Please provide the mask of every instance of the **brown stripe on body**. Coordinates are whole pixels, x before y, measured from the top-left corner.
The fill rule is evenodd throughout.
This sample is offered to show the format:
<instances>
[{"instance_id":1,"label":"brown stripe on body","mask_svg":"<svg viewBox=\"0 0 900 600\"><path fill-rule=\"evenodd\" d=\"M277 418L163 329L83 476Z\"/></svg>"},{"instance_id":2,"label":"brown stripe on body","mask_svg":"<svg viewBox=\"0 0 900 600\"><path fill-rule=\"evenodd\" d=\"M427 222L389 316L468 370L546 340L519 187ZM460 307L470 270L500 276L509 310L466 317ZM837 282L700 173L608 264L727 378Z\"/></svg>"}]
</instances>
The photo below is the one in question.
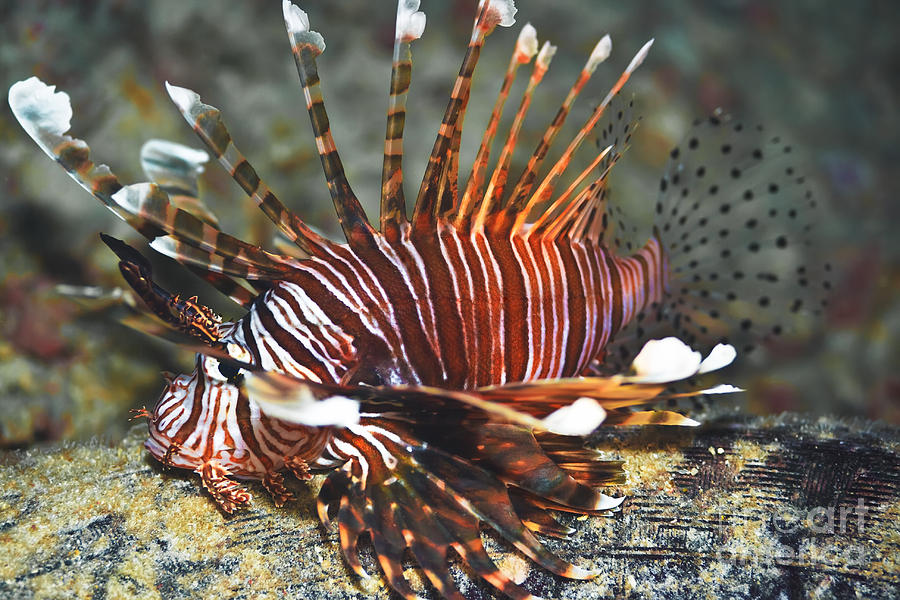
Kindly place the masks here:
<instances>
[{"instance_id":1,"label":"brown stripe on body","mask_svg":"<svg viewBox=\"0 0 900 600\"><path fill-rule=\"evenodd\" d=\"M535 371L535 378L544 378L550 375L552 353L545 350L552 347L553 333L553 305L554 291L559 288L557 281L551 278L551 271L547 263L546 249L543 238L537 237L527 238L527 242L530 246L537 265L537 275L542 283L542 294L537 298L538 305L535 310L540 312L544 325L544 330L542 335L538 329L535 339L535 345L537 357Z\"/></svg>"},{"instance_id":2,"label":"brown stripe on body","mask_svg":"<svg viewBox=\"0 0 900 600\"><path fill-rule=\"evenodd\" d=\"M469 368L462 330L464 326L458 308L458 299L452 283L451 265L447 263L437 239L438 232L422 232L413 230L410 240L421 256L425 269L437 321L438 345L446 372L442 382L433 380L433 384L441 383L453 388L461 387L466 380Z\"/></svg>"},{"instance_id":3,"label":"brown stripe on body","mask_svg":"<svg viewBox=\"0 0 900 600\"><path fill-rule=\"evenodd\" d=\"M393 334L399 336L398 347L395 357L399 362L403 362L415 376L414 381L424 383L441 381L442 377L442 368L429 339L426 328L428 326L420 317L417 305L427 300L424 282L410 290L396 265L391 262L378 247L374 246L360 247L357 257L371 269L378 281L379 288L383 290L387 297L387 301L393 309L397 327ZM418 270L412 258L401 244L392 246L405 268L407 275L414 284L419 283ZM430 314L426 307L422 311L424 317L431 321ZM399 342L401 338L405 354L400 349ZM386 314L386 306L379 309Z\"/></svg>"},{"instance_id":4,"label":"brown stripe on body","mask_svg":"<svg viewBox=\"0 0 900 600\"><path fill-rule=\"evenodd\" d=\"M216 446L214 439L217 433L219 428L223 426L222 416L221 388L214 385L207 385L206 391L207 419L208 423L205 430L205 436L198 437L198 448L202 443L203 447L202 459L204 463L212 460L219 450Z\"/></svg>"},{"instance_id":5,"label":"brown stripe on body","mask_svg":"<svg viewBox=\"0 0 900 600\"><path fill-rule=\"evenodd\" d=\"M340 273L347 282L347 286L354 291L364 305L358 308L363 310L375 320L379 329L384 333L388 343L394 350L393 355L398 357L403 353L402 337L391 322L388 308L392 308L390 297L384 289L381 282L372 270L367 260L362 259L358 253L344 245L336 245L331 250L333 254L327 261L329 265ZM386 259L377 249L372 239L367 239L357 247L363 252L368 247L367 258L373 262Z\"/></svg>"},{"instance_id":6,"label":"brown stripe on body","mask_svg":"<svg viewBox=\"0 0 900 600\"><path fill-rule=\"evenodd\" d=\"M261 366L261 356L257 344L257 339L253 332L249 314L239 321L243 338L242 345L252 355L252 364L256 366ZM259 295L251 308L251 311L256 309L257 305L261 304L264 300L264 295Z\"/></svg>"},{"instance_id":7,"label":"brown stripe on body","mask_svg":"<svg viewBox=\"0 0 900 600\"><path fill-rule=\"evenodd\" d=\"M343 361L345 363L353 359L353 351L352 346L341 341L337 344L333 341L329 340L324 334L314 339L314 345L318 346L323 355ZM277 287L272 290L289 308L293 313L293 318L304 326L308 330L313 332L320 328L321 324L312 322L306 318L304 311L298 303L294 294L280 287Z\"/></svg>"},{"instance_id":8,"label":"brown stripe on body","mask_svg":"<svg viewBox=\"0 0 900 600\"><path fill-rule=\"evenodd\" d=\"M633 257L639 266L643 296L642 301L639 305L636 306L636 313L641 311L648 302L651 296L652 291L651 286L651 281L650 266L646 257L640 254L637 254Z\"/></svg>"},{"instance_id":9,"label":"brown stripe on body","mask_svg":"<svg viewBox=\"0 0 900 600\"><path fill-rule=\"evenodd\" d=\"M238 387L239 398L236 402L236 418L241 437L250 454L256 457L268 468L272 465L269 458L259 445L256 435L254 423L251 420L250 402L240 387Z\"/></svg>"},{"instance_id":10,"label":"brown stripe on body","mask_svg":"<svg viewBox=\"0 0 900 600\"><path fill-rule=\"evenodd\" d=\"M597 250L593 240L584 240L584 261L588 269L588 281L592 283L589 289L585 290L588 300L588 304L592 312L591 317L588 321L588 342L585 347L585 352L578 370L580 371L589 364L600 351L604 344L602 339L604 323L603 316L603 279L602 266L597 257Z\"/></svg>"},{"instance_id":11,"label":"brown stripe on body","mask_svg":"<svg viewBox=\"0 0 900 600\"><path fill-rule=\"evenodd\" d=\"M204 377L199 367L195 371L194 376L196 379L193 383L194 387L192 399L191 411L188 418L176 432L174 436L170 436L171 446L176 447L182 445L195 431L205 404L203 400L204 386L203 381Z\"/></svg>"},{"instance_id":12,"label":"brown stripe on body","mask_svg":"<svg viewBox=\"0 0 900 600\"><path fill-rule=\"evenodd\" d=\"M611 277L606 257L607 251L601 243L592 247L591 262L596 267L598 274L595 290L598 297L598 339L596 345L597 353L605 346L611 337L612 310L613 306L612 298L613 294Z\"/></svg>"},{"instance_id":13,"label":"brown stripe on body","mask_svg":"<svg viewBox=\"0 0 900 600\"><path fill-rule=\"evenodd\" d=\"M505 317L505 328L500 334L504 337L504 359L506 366L506 381L519 381L524 377L528 361L528 355L531 350L528 344L528 337L530 325L527 312L529 291L525 285L525 280L511 243L508 237L489 236L488 239L496 259L499 264L503 285L502 309Z\"/></svg>"},{"instance_id":14,"label":"brown stripe on body","mask_svg":"<svg viewBox=\"0 0 900 600\"><path fill-rule=\"evenodd\" d=\"M463 252L464 262L472 280L472 301L471 308L473 315L472 328L470 332L472 343L469 349L470 354L473 358L470 362L471 375L474 380L474 386L488 385L494 381L492 364L493 348L494 341L490 329L491 318L489 302L490 279L486 272L490 269L489 265L482 266L482 256L471 236L460 235L459 239Z\"/></svg>"},{"instance_id":15,"label":"brown stripe on body","mask_svg":"<svg viewBox=\"0 0 900 600\"><path fill-rule=\"evenodd\" d=\"M439 232L445 248L449 263L449 269L456 274L456 280L458 288L458 304L463 324L462 329L468 364L466 380L463 387L470 389L476 386L479 356L476 331L478 323L475 302L473 271L480 267L468 263L461 237L456 229L448 228L441 228Z\"/></svg>"},{"instance_id":16,"label":"brown stripe on body","mask_svg":"<svg viewBox=\"0 0 900 600\"><path fill-rule=\"evenodd\" d=\"M622 303L623 291L623 284L614 257L607 253L599 258L605 262L612 287L606 295L606 301L612 303L612 314L610 322L608 325L609 339L622 328L623 307Z\"/></svg>"},{"instance_id":17,"label":"brown stripe on body","mask_svg":"<svg viewBox=\"0 0 900 600\"><path fill-rule=\"evenodd\" d=\"M256 312L262 326L270 337L286 352L290 355L292 359L315 374L322 381L332 381L332 375L323 363L313 356L291 331L285 329L276 321L275 310L280 313L283 321L288 321L289 317L285 316L280 306L273 302L266 302L258 307ZM278 369L283 372L287 370L273 350L270 354Z\"/></svg>"},{"instance_id":18,"label":"brown stripe on body","mask_svg":"<svg viewBox=\"0 0 900 600\"><path fill-rule=\"evenodd\" d=\"M292 446L296 443L296 437L286 437L280 433L274 425L278 421L261 412L256 431L260 437L260 441L264 442L272 448L268 453L272 460L280 462L283 457L285 452L290 450ZM282 448L275 447L276 444Z\"/></svg>"},{"instance_id":19,"label":"brown stripe on body","mask_svg":"<svg viewBox=\"0 0 900 600\"><path fill-rule=\"evenodd\" d=\"M232 401L228 402L222 402L221 405L223 413L218 424L222 429L224 435L221 447L228 448L236 448L237 444L232 434L229 422L232 418L236 420L236 402Z\"/></svg>"},{"instance_id":20,"label":"brown stripe on body","mask_svg":"<svg viewBox=\"0 0 900 600\"><path fill-rule=\"evenodd\" d=\"M354 340L354 347L358 355L364 350L368 356L389 357L399 370L400 376L413 381L414 375L404 361L396 361L395 353L386 341L370 332L363 322L359 312L366 308L349 306L333 295L318 278L326 279L332 287L346 291L344 286L332 272L310 261L307 265L310 272L299 270L293 275L294 282L302 288L313 302L318 306L339 329Z\"/></svg>"},{"instance_id":21,"label":"brown stripe on body","mask_svg":"<svg viewBox=\"0 0 900 600\"><path fill-rule=\"evenodd\" d=\"M549 263L550 277L554 278L555 288L552 298L552 308L554 328L549 347L555 351L548 352L550 360L550 371L549 376L554 377L558 376L564 358L561 353L567 335L567 284L564 266L561 262L561 256L558 248L553 240L546 240L543 246Z\"/></svg>"},{"instance_id":22,"label":"brown stripe on body","mask_svg":"<svg viewBox=\"0 0 900 600\"><path fill-rule=\"evenodd\" d=\"M487 275L485 282L484 302L488 306L489 321L489 328L480 327L479 331L482 339L489 338L484 345L490 348L489 370L488 379L480 385L504 383L509 380L505 360L505 338L503 334L505 323L505 313L503 309L503 302L504 292L502 274L497 272L502 268L499 263L495 265L496 257L494 257L486 236L476 232L474 237L475 243L475 249L484 262Z\"/></svg>"},{"instance_id":23,"label":"brown stripe on body","mask_svg":"<svg viewBox=\"0 0 900 600\"><path fill-rule=\"evenodd\" d=\"M530 333L528 344L529 349L527 359L531 363L530 372L527 365L522 379L529 378L534 379L538 373L539 355L542 350L541 341L541 328L542 318L540 304L543 287L543 283L539 278L539 273L532 259L531 247L524 237L516 235L510 238L516 253L520 258L523 269L527 275L525 279L528 283L526 287L525 309L528 316L527 323Z\"/></svg>"},{"instance_id":24,"label":"brown stripe on body","mask_svg":"<svg viewBox=\"0 0 900 600\"><path fill-rule=\"evenodd\" d=\"M620 330L625 327L633 314L634 306L634 299L633 295L635 282L633 273L630 267L630 264L622 261L616 257L615 264L622 283L622 292L620 298L622 306L622 314L620 326L617 328Z\"/></svg>"},{"instance_id":25,"label":"brown stripe on body","mask_svg":"<svg viewBox=\"0 0 900 600\"><path fill-rule=\"evenodd\" d=\"M564 238L554 242L561 257L566 276L566 288L568 292L568 319L564 325L568 332L565 346L553 349L561 354L561 363L560 376L564 377L576 374L576 370L586 340L587 314L586 292L584 284L582 268L575 255L571 240Z\"/></svg>"}]
</instances>

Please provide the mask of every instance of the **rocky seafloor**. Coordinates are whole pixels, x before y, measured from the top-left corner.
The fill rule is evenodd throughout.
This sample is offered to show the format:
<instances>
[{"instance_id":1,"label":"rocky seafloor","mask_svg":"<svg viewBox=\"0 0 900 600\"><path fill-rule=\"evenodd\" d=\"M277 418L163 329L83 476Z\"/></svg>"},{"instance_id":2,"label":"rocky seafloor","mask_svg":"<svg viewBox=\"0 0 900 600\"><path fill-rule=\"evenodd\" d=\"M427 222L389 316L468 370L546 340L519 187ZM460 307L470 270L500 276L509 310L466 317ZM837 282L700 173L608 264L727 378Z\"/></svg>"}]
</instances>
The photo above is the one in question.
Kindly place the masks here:
<instances>
[{"instance_id":1,"label":"rocky seafloor","mask_svg":"<svg viewBox=\"0 0 900 600\"><path fill-rule=\"evenodd\" d=\"M596 437L592 443L611 457L625 460L628 482L615 491L628 497L620 510L604 517L559 517L577 530L569 540L547 540L547 545L561 556L602 573L593 581L567 581L540 569L492 535L486 535L488 551L506 574L540 597L566 599L609 598L894 598L900 582L900 436L895 430L865 422L845 422L783 417L777 419L721 420L696 430L651 428ZM6 454L0 476L0 599L21 600L32 598L305 598L390 598L367 541L361 542L363 565L372 577L361 581L342 562L336 532L320 526L315 515L314 496L320 481L293 485L298 500L276 509L260 486L253 485L254 505L230 518L222 515L192 475L163 471L142 449L143 428L135 427L120 444L80 443ZM454 562L456 585L472 600L498 597ZM424 598L437 598L414 563L407 562L404 573Z\"/></svg>"},{"instance_id":2,"label":"rocky seafloor","mask_svg":"<svg viewBox=\"0 0 900 600\"><path fill-rule=\"evenodd\" d=\"M519 0L519 19L561 47L523 130L524 145L532 148L596 39L609 31L615 48L570 119L578 124L642 42L655 36L654 50L628 88L644 118L627 157L616 166L615 197L638 223L650 211L668 149L679 142L693 119L717 108L762 123L795 141L828 207L816 227L836 266L832 305L809 336L739 360L729 379L747 389L743 410L758 414L803 410L809 417L714 425L696 432L649 431L596 442L629 461L628 502L616 516L580 521L574 539L557 547L562 554L605 571L594 583L564 582L526 564L498 541L490 546L503 566L537 594L549 597L892 597L898 583L897 429L843 418L860 417L900 423L900 244L890 228L899 218L898 123L896 4L800 0L706 0L702 2ZM79 306L55 292L56 284L122 286L115 259L96 237L101 230L135 241L136 237L46 158L15 122L4 101L0 120L0 449L0 597L364 597L382 594L378 579L360 584L342 564L334 535L313 523L312 490L296 485L301 501L277 511L258 487L254 509L230 520L217 512L190 477L162 471L144 455L136 429L127 434L129 408L151 404L162 386L159 371L190 369L190 355L116 325L116 311ZM200 146L164 93L163 81L189 86L220 108L241 148L289 207L331 235L339 232L316 156L277 2L220 3L197 0L77 3L44 0L0 4L0 85L36 75L72 94L74 131L127 182L140 181L139 145L154 136ZM368 0L336 0L303 5L329 46L320 63L325 96L349 177L372 218L376 213L394 16ZM415 62L406 139L409 184L421 173L468 35L474 0L423 1L429 19L425 36L413 48ZM230 232L266 245L272 228L215 164L201 178L201 192ZM516 30L493 33L482 56L466 127L473 132L486 121ZM163 283L215 305L214 292L181 275L170 261L153 259ZM829 509L851 509L860 498L873 511L862 532L849 515L844 530L828 530ZM475 599L488 592L456 570L459 583ZM477 141L467 137L462 165L472 158Z\"/></svg>"}]
</instances>

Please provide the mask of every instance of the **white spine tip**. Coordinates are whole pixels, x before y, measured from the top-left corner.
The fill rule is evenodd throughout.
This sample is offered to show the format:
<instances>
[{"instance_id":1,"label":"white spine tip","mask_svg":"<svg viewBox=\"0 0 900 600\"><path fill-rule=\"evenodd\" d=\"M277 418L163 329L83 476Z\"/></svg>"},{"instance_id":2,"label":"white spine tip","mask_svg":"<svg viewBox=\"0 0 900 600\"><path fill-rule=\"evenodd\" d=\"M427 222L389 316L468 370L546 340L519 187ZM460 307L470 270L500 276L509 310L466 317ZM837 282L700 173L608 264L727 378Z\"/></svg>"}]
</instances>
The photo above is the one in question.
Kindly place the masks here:
<instances>
[{"instance_id":1,"label":"white spine tip","mask_svg":"<svg viewBox=\"0 0 900 600\"><path fill-rule=\"evenodd\" d=\"M552 433L573 436L584 436L589 434L602 424L607 415L606 411L595 399L587 397L581 397L571 404L558 409L543 419L543 425Z\"/></svg>"},{"instance_id":2,"label":"white spine tip","mask_svg":"<svg viewBox=\"0 0 900 600\"><path fill-rule=\"evenodd\" d=\"M715 346L710 353L701 363L698 372L700 374L718 370L731 364L735 359L737 355L735 348L728 344L720 344Z\"/></svg>"},{"instance_id":3,"label":"white spine tip","mask_svg":"<svg viewBox=\"0 0 900 600\"><path fill-rule=\"evenodd\" d=\"M589 58L586 66L586 70L591 73L603 62L610 56L612 48L612 44L610 36L607 34L596 44Z\"/></svg>"},{"instance_id":4,"label":"white spine tip","mask_svg":"<svg viewBox=\"0 0 900 600\"><path fill-rule=\"evenodd\" d=\"M513 0L487 0L489 4L487 10L494 13L495 22L502 27L509 27L515 24L515 16L517 9ZM484 0L479 3L479 10L482 5Z\"/></svg>"},{"instance_id":5,"label":"white spine tip","mask_svg":"<svg viewBox=\"0 0 900 600\"><path fill-rule=\"evenodd\" d=\"M518 37L516 47L516 51L519 62L525 63L531 60L538 51L538 42L536 29L530 23L526 23Z\"/></svg>"},{"instance_id":6,"label":"white spine tip","mask_svg":"<svg viewBox=\"0 0 900 600\"><path fill-rule=\"evenodd\" d=\"M172 100L178 107L182 113L186 114L190 112L191 107L195 104L200 102L200 98L197 93L189 89L173 85L166 81L165 84L167 92Z\"/></svg>"},{"instance_id":7,"label":"white spine tip","mask_svg":"<svg viewBox=\"0 0 900 600\"><path fill-rule=\"evenodd\" d=\"M310 24L308 16L305 12L289 0L283 0L283 13L287 31L291 34L305 32L310 30Z\"/></svg>"},{"instance_id":8,"label":"white spine tip","mask_svg":"<svg viewBox=\"0 0 900 600\"><path fill-rule=\"evenodd\" d=\"M420 4L420 0L398 0L397 18L396 25L396 38L403 42L410 42L419 38L423 35L426 24L426 16L424 12L418 11Z\"/></svg>"},{"instance_id":9,"label":"white spine tip","mask_svg":"<svg viewBox=\"0 0 900 600\"><path fill-rule=\"evenodd\" d=\"M693 350L678 338L669 337L659 340L649 340L635 358L632 364L636 376L629 379L633 383L645 383L652 384L665 383L685 379L697 373L701 363L701 354Z\"/></svg>"},{"instance_id":10,"label":"white spine tip","mask_svg":"<svg viewBox=\"0 0 900 600\"><path fill-rule=\"evenodd\" d=\"M174 239L169 236L160 236L149 242L149 246L156 251L166 256L173 257L176 253L176 243Z\"/></svg>"},{"instance_id":11,"label":"white spine tip","mask_svg":"<svg viewBox=\"0 0 900 600\"><path fill-rule=\"evenodd\" d=\"M38 78L34 76L25 80L17 82L10 87L8 97L9 104L16 118L31 137L37 139L40 133L56 135L61 135L69 130L72 116L72 111L69 94L61 91L56 93L55 86L48 86Z\"/></svg>"},{"instance_id":12,"label":"white spine tip","mask_svg":"<svg viewBox=\"0 0 900 600\"><path fill-rule=\"evenodd\" d=\"M631 73L640 66L645 59L648 53L650 48L654 42L654 39L650 39L638 52L634 57L629 65L626 70L626 73L630 74Z\"/></svg>"},{"instance_id":13,"label":"white spine tip","mask_svg":"<svg viewBox=\"0 0 900 600\"><path fill-rule=\"evenodd\" d=\"M706 389L698 393L705 395L718 394L723 394L738 393L746 391L741 388L731 385L727 384L721 384L712 388Z\"/></svg>"},{"instance_id":14,"label":"white spine tip","mask_svg":"<svg viewBox=\"0 0 900 600\"><path fill-rule=\"evenodd\" d=\"M545 42L540 51L536 60L537 65L544 69L548 68L551 61L557 50L556 46L552 45L548 42Z\"/></svg>"},{"instance_id":15,"label":"white spine tip","mask_svg":"<svg viewBox=\"0 0 900 600\"><path fill-rule=\"evenodd\" d=\"M141 161L164 163L175 161L197 174L202 173L204 169L203 165L209 161L209 155L204 151L166 140L158 139L151 139L144 143L140 150Z\"/></svg>"},{"instance_id":16,"label":"white spine tip","mask_svg":"<svg viewBox=\"0 0 900 600\"><path fill-rule=\"evenodd\" d=\"M596 506L595 505L595 510L611 510L616 509L625 501L625 496L617 498L602 494L600 500Z\"/></svg>"}]
</instances>

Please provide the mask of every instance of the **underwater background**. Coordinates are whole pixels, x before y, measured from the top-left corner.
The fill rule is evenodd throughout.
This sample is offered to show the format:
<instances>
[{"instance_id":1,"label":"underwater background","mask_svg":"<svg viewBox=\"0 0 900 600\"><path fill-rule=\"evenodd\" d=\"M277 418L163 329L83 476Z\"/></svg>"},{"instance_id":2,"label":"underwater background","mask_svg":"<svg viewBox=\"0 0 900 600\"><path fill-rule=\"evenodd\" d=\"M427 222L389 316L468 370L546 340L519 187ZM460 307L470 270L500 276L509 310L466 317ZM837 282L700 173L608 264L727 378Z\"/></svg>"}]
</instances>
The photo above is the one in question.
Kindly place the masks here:
<instances>
[{"instance_id":1,"label":"underwater background","mask_svg":"<svg viewBox=\"0 0 900 600\"><path fill-rule=\"evenodd\" d=\"M517 26L491 34L478 65L463 143L463 173L472 159L520 26L529 21L559 49L529 114L513 169L524 162L596 41L607 31L613 38L613 55L598 70L569 119L567 133L579 126L641 45L652 36L656 40L649 57L625 89L644 118L613 180L614 200L649 234L648 219L669 150L684 137L692 121L718 108L792 140L824 206L815 230L834 268L834 294L816 330L740 359L727 378L749 390L734 409L759 415L791 411L900 421L900 243L893 228L900 218L898 157L898 93L900 4L889 2L738 0L672 1L518 0ZM5 87L34 74L71 95L74 112L72 133L90 143L95 161L109 164L125 183L145 180L138 159L141 143L153 137L201 147L165 93L164 80L191 88L220 109L238 145L285 203L330 235L340 236L320 167L277 0L233 2L189 0L148 2L102 0L90 2L0 2L0 81ZM4 101L0 119L0 447L22 447L43 441L101 436L114 441L128 428L128 408L153 404L163 384L159 372L189 369L191 355L118 324L116 308L80 304L57 293L56 285L122 286L114 255L98 240L100 230L146 247L131 230L51 163L18 125ZM395 7L394 1L307 0L300 3L328 45L318 64L333 131L351 182L372 220L376 220ZM405 139L407 194L420 177L468 38L475 0L422 0L428 20L424 37L413 45L414 66ZM210 164L202 180L201 196L221 218L224 230L265 245L273 234L266 219L216 164ZM214 304L215 293L166 258L152 257L158 278L169 289L199 294L229 317L239 316L226 304Z\"/></svg>"}]
</instances>

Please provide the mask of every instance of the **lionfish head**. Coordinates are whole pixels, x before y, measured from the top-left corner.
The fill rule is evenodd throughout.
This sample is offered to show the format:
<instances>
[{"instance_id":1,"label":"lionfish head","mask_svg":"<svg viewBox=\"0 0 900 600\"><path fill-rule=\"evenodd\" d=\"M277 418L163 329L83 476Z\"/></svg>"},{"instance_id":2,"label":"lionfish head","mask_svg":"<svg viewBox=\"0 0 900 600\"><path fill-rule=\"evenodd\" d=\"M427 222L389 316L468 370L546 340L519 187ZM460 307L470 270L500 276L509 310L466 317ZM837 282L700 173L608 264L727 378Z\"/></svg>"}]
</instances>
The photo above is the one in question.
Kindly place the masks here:
<instances>
[{"instance_id":1,"label":"lionfish head","mask_svg":"<svg viewBox=\"0 0 900 600\"><path fill-rule=\"evenodd\" d=\"M166 375L167 383L154 409L148 415L149 436L144 445L154 457L168 466L194 470L200 467L212 457L237 463L245 463L251 468L254 461L248 459L248 449L243 446L241 437L228 436L226 426L218 436L209 430L222 420L237 419L241 402L248 404L247 399L242 393L234 374L230 373L227 367L214 358L198 354L195 368L191 373L174 376Z\"/></svg>"}]
</instances>

